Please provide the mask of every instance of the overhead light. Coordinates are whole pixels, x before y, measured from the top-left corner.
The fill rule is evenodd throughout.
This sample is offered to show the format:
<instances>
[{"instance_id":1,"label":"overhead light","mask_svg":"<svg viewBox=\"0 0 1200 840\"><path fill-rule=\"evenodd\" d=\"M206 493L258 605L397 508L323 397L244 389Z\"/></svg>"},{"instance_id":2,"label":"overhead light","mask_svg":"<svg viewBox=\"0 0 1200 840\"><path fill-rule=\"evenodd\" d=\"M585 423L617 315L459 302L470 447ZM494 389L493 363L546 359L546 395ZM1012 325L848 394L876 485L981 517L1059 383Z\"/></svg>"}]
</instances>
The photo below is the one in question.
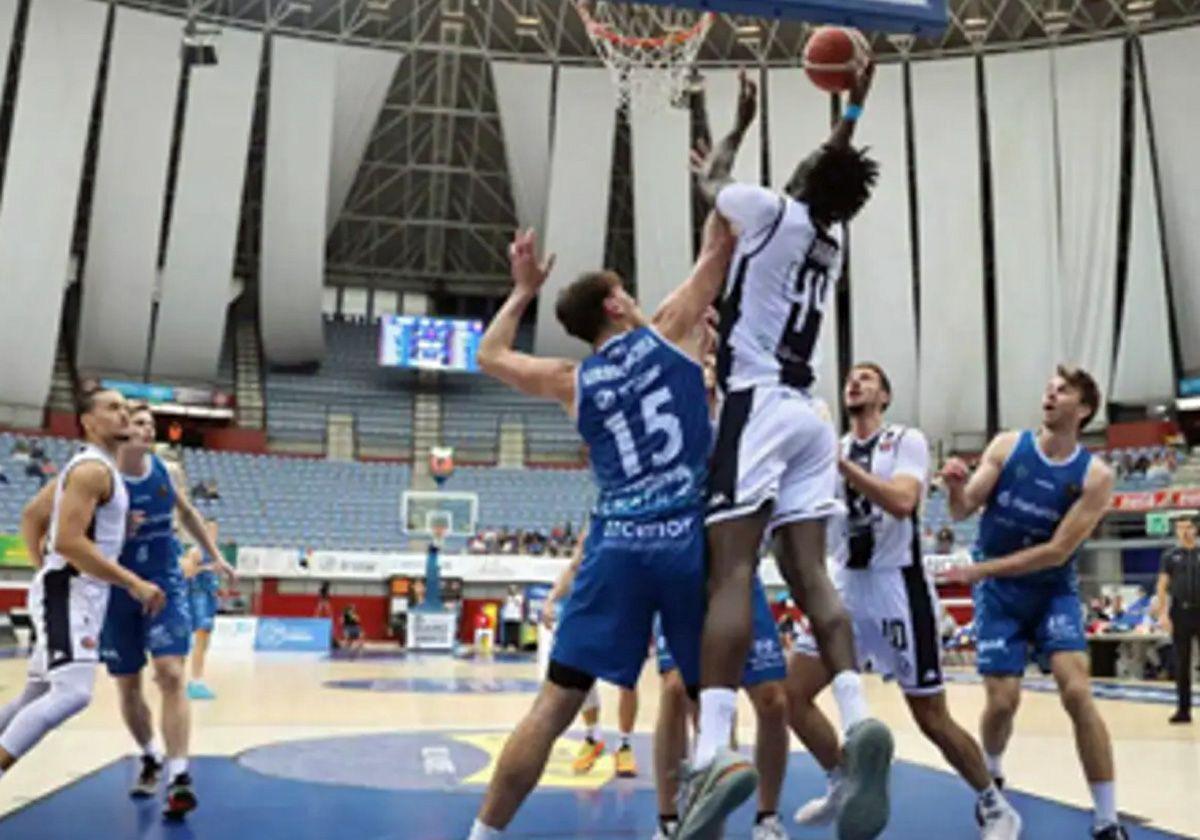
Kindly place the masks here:
<instances>
[{"instance_id":1,"label":"overhead light","mask_svg":"<svg viewBox=\"0 0 1200 840\"><path fill-rule=\"evenodd\" d=\"M286 18L294 14L308 15L312 10L312 5L311 0L289 0L283 10L282 17Z\"/></svg>"},{"instance_id":2,"label":"overhead light","mask_svg":"<svg viewBox=\"0 0 1200 840\"><path fill-rule=\"evenodd\" d=\"M541 18L535 15L517 15L515 18L515 30L518 35L525 36L535 36L540 32L541 24Z\"/></svg>"},{"instance_id":3,"label":"overhead light","mask_svg":"<svg viewBox=\"0 0 1200 840\"><path fill-rule=\"evenodd\" d=\"M1140 24L1149 22L1153 20L1155 16L1153 0L1126 0L1125 7L1127 21L1136 24Z\"/></svg>"},{"instance_id":4,"label":"overhead light","mask_svg":"<svg viewBox=\"0 0 1200 840\"><path fill-rule=\"evenodd\" d=\"M220 29L214 26L201 24L194 20L188 20L184 26L181 41L181 57L185 66L215 66L218 62L216 41L220 34Z\"/></svg>"}]
</instances>

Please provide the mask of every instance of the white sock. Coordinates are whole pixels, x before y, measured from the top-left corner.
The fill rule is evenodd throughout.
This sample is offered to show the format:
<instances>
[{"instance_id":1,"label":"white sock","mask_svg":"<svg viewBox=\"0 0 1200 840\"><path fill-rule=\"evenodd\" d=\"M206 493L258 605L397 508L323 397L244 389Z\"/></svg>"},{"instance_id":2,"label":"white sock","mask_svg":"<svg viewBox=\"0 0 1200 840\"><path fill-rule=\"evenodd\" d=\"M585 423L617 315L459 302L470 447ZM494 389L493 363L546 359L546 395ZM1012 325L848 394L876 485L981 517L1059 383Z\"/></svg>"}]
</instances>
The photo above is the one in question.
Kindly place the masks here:
<instances>
[{"instance_id":1,"label":"white sock","mask_svg":"<svg viewBox=\"0 0 1200 840\"><path fill-rule=\"evenodd\" d=\"M711 763L719 748L729 745L736 706L736 690L724 687L702 689L699 696L700 708L699 733L694 763L696 767L704 767Z\"/></svg>"},{"instance_id":2,"label":"white sock","mask_svg":"<svg viewBox=\"0 0 1200 840\"><path fill-rule=\"evenodd\" d=\"M985 763L988 771L993 779L998 779L1003 778L1002 761L1002 753L996 754L985 753Z\"/></svg>"},{"instance_id":3,"label":"white sock","mask_svg":"<svg viewBox=\"0 0 1200 840\"><path fill-rule=\"evenodd\" d=\"M852 671L842 671L835 676L831 684L841 719L844 733L856 724L867 718L869 713L863 692L859 675Z\"/></svg>"},{"instance_id":4,"label":"white sock","mask_svg":"<svg viewBox=\"0 0 1200 840\"><path fill-rule=\"evenodd\" d=\"M593 742L597 740L597 729L595 725L587 725L585 732L585 736L588 740Z\"/></svg>"},{"instance_id":5,"label":"white sock","mask_svg":"<svg viewBox=\"0 0 1200 840\"><path fill-rule=\"evenodd\" d=\"M468 840L495 840L502 836L502 831L485 825L480 820L476 819L472 827Z\"/></svg>"},{"instance_id":6,"label":"white sock","mask_svg":"<svg viewBox=\"0 0 1200 840\"><path fill-rule=\"evenodd\" d=\"M985 790L978 792L978 800L985 809L991 808L1003 801L1003 797L996 785L992 783Z\"/></svg>"},{"instance_id":7,"label":"white sock","mask_svg":"<svg viewBox=\"0 0 1200 840\"><path fill-rule=\"evenodd\" d=\"M156 761L161 763L162 759L162 752L157 748L153 739L144 744L139 745L143 756L147 756L152 758Z\"/></svg>"},{"instance_id":8,"label":"white sock","mask_svg":"<svg viewBox=\"0 0 1200 840\"><path fill-rule=\"evenodd\" d=\"M620 744L621 747L629 747L630 743L631 733L629 732L619 732Z\"/></svg>"},{"instance_id":9,"label":"white sock","mask_svg":"<svg viewBox=\"0 0 1200 840\"><path fill-rule=\"evenodd\" d=\"M1094 824L1097 829L1112 825L1118 822L1114 782L1108 781L1089 784L1095 810L1094 817Z\"/></svg>"},{"instance_id":10,"label":"white sock","mask_svg":"<svg viewBox=\"0 0 1200 840\"><path fill-rule=\"evenodd\" d=\"M167 775L169 779L173 779L179 775L187 772L188 766L188 759L185 757L181 758L168 758L166 763Z\"/></svg>"}]
</instances>

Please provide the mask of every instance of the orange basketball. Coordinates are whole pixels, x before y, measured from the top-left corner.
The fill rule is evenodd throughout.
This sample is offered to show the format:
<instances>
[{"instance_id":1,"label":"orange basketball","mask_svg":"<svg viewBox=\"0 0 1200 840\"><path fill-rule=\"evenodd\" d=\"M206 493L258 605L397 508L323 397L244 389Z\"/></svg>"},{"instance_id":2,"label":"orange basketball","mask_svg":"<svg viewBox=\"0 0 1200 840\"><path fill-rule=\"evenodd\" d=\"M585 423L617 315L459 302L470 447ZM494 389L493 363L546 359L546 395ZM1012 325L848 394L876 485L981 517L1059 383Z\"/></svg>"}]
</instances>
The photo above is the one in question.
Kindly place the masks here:
<instances>
[{"instance_id":1,"label":"orange basketball","mask_svg":"<svg viewBox=\"0 0 1200 840\"><path fill-rule=\"evenodd\" d=\"M812 82L819 88L828 92L843 92L852 88L858 73L869 61L871 53L867 39L856 29L831 26L823 26L814 30L806 44L803 59L806 72Z\"/></svg>"}]
</instances>

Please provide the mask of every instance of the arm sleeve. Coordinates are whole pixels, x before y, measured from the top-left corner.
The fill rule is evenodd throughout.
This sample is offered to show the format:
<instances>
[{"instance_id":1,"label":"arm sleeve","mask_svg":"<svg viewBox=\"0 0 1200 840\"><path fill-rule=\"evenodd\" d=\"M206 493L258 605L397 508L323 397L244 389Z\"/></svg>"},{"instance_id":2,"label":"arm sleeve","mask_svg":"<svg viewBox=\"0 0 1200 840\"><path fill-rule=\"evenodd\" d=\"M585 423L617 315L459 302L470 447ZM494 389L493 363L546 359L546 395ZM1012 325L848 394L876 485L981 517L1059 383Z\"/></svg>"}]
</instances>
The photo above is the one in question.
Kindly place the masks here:
<instances>
[{"instance_id":1,"label":"arm sleeve","mask_svg":"<svg viewBox=\"0 0 1200 840\"><path fill-rule=\"evenodd\" d=\"M752 235L771 224L780 209L780 197L767 189L753 185L741 183L731 183L722 188L716 198L716 210L742 234Z\"/></svg>"},{"instance_id":2,"label":"arm sleeve","mask_svg":"<svg viewBox=\"0 0 1200 840\"><path fill-rule=\"evenodd\" d=\"M924 485L927 481L929 469L929 449L925 436L917 429L908 429L900 438L897 445L896 463L893 475L905 475L914 477Z\"/></svg>"}]
</instances>

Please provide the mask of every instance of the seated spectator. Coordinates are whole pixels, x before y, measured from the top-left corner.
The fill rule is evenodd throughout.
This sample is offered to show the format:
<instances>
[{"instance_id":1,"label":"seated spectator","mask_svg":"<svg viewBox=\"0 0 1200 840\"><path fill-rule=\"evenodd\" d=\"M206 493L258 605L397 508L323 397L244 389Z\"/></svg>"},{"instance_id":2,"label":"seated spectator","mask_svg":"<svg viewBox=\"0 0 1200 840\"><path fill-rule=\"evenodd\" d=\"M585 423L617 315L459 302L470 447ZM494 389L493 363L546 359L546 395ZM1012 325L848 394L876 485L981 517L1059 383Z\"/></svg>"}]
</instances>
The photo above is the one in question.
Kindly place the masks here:
<instances>
[{"instance_id":1,"label":"seated spectator","mask_svg":"<svg viewBox=\"0 0 1200 840\"><path fill-rule=\"evenodd\" d=\"M487 554L487 544L482 533L478 533L468 541L467 550L469 554Z\"/></svg>"},{"instance_id":2,"label":"seated spectator","mask_svg":"<svg viewBox=\"0 0 1200 840\"><path fill-rule=\"evenodd\" d=\"M1171 476L1171 470L1165 458L1161 457L1156 457L1152 462L1146 473L1146 478L1150 480L1169 480Z\"/></svg>"},{"instance_id":3,"label":"seated spectator","mask_svg":"<svg viewBox=\"0 0 1200 840\"><path fill-rule=\"evenodd\" d=\"M29 455L31 459L39 461L44 460L46 456L45 451L40 441L34 440L29 447Z\"/></svg>"},{"instance_id":4,"label":"seated spectator","mask_svg":"<svg viewBox=\"0 0 1200 840\"><path fill-rule=\"evenodd\" d=\"M954 547L954 534L952 529L948 525L944 525L937 533L936 538L936 553L941 554L948 554L952 552Z\"/></svg>"},{"instance_id":5,"label":"seated spectator","mask_svg":"<svg viewBox=\"0 0 1200 840\"><path fill-rule=\"evenodd\" d=\"M19 438L14 443L9 456L14 460L22 463L28 461L30 457L29 452L29 444L25 439Z\"/></svg>"}]
</instances>

